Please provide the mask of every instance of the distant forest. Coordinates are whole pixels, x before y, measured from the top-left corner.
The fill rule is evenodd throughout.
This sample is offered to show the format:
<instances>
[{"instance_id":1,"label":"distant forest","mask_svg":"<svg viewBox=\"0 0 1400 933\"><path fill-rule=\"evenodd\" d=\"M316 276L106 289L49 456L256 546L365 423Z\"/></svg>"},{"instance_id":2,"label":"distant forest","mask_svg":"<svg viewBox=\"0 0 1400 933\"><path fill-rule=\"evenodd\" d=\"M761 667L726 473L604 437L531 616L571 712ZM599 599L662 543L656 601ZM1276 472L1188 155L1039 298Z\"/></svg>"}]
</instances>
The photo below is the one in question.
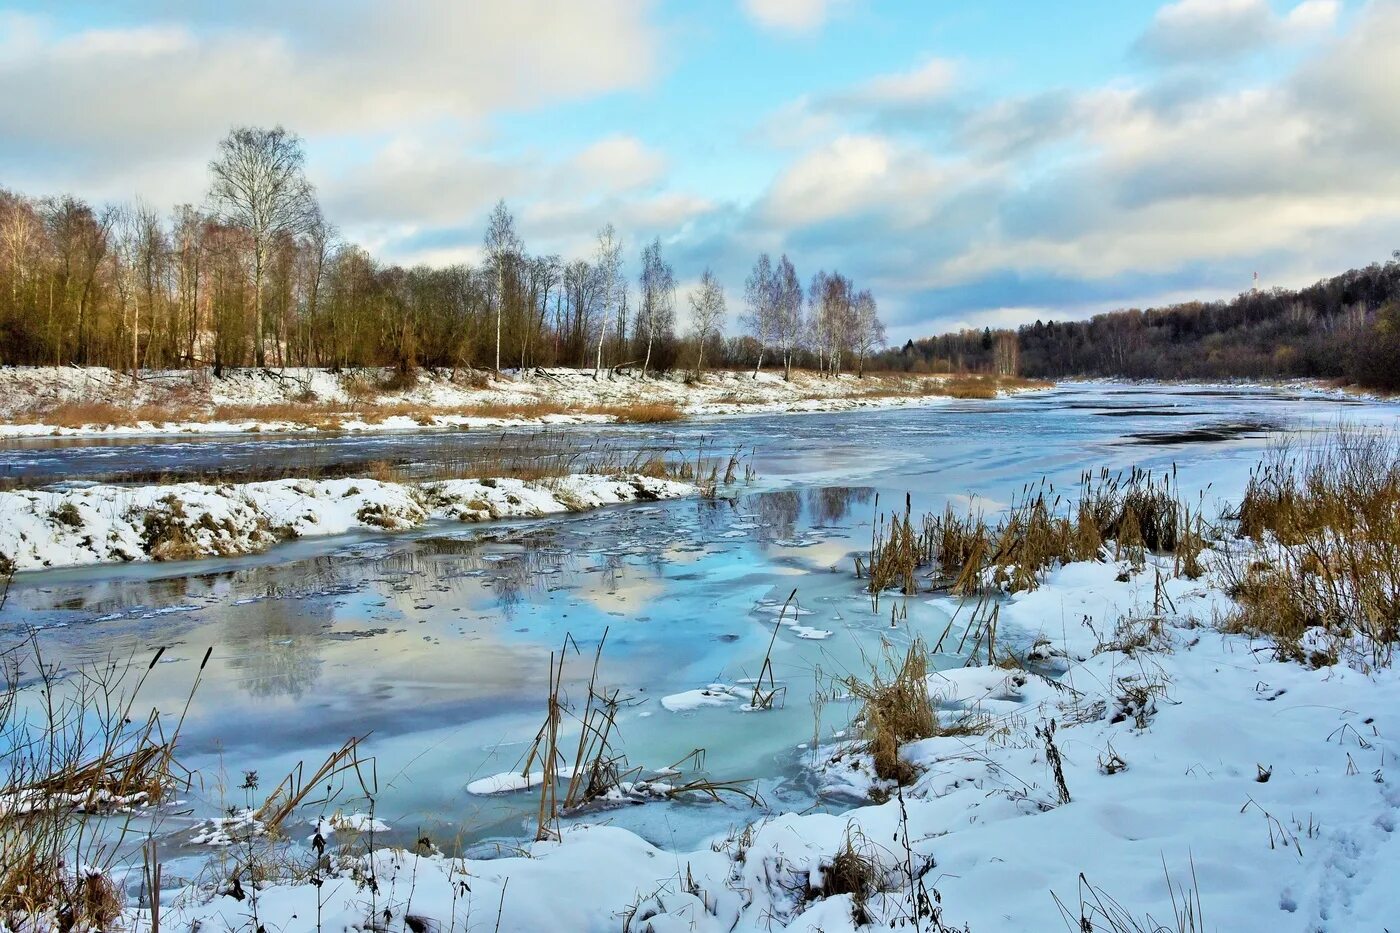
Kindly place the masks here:
<instances>
[{"instance_id":1,"label":"distant forest","mask_svg":"<svg viewBox=\"0 0 1400 933\"><path fill-rule=\"evenodd\" d=\"M1149 379L1314 378L1333 379L1383 391L1400 391L1400 254L1398 250L1390 261L1352 270L1298 290L1276 289L1246 292L1229 301L1181 303L1161 308L1119 310L1072 322L1035 322L1016 331L974 330L910 341L871 360L872 367L913 372L966 371L1016 372L1029 377L1108 376Z\"/></svg>"},{"instance_id":2,"label":"distant forest","mask_svg":"<svg viewBox=\"0 0 1400 933\"><path fill-rule=\"evenodd\" d=\"M657 239L639 244L639 265L626 269L622 239L611 223L602 227L591 255L569 258L528 252L509 208L499 201L488 219L479 263L439 267L387 265L338 235L319 207L300 138L282 128L239 127L227 134L209 165L210 185L204 203L179 205L167 216L145 203L93 205L72 195L32 198L0 188L0 365L103 365L127 370L208 365L218 374L232 366L393 366L406 373L417 368L638 367L642 372L715 366L809 366L831 373L863 371L869 354L886 343L875 297L836 270L812 272L805 287L790 257L759 254L746 280L736 336L725 333L730 301L712 269L684 271L699 280L681 309L676 274Z\"/></svg>"}]
</instances>

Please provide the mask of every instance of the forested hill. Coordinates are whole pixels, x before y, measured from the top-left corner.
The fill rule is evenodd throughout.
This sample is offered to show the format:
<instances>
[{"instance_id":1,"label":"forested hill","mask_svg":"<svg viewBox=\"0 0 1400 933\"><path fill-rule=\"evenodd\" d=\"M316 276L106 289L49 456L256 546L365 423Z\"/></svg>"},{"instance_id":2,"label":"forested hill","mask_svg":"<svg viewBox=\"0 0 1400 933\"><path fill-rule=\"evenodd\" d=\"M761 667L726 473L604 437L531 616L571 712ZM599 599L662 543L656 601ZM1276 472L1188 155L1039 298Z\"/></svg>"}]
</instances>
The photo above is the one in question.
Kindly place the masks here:
<instances>
[{"instance_id":1,"label":"forested hill","mask_svg":"<svg viewBox=\"0 0 1400 933\"><path fill-rule=\"evenodd\" d=\"M1035 377L1104 376L1163 379L1193 379L1295 377L1337 379L1380 390L1400 391L1400 250L1391 261L1352 270L1298 290L1248 291L1229 301L1181 303L1161 308L1112 311L1081 322L1036 322L1013 332L1020 374ZM975 330L912 341L886 352L880 362L893 369L918 371L946 369L997 370L1012 364L1006 349L1012 331Z\"/></svg>"}]
</instances>

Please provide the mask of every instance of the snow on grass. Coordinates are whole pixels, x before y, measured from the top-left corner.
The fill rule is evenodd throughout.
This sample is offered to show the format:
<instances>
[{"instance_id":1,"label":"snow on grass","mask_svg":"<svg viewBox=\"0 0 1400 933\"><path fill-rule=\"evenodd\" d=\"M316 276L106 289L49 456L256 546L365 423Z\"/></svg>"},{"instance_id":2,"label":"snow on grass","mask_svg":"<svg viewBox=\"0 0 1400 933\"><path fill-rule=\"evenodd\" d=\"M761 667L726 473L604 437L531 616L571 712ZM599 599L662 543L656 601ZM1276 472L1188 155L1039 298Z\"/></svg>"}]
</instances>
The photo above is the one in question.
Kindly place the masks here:
<instances>
[{"instance_id":1,"label":"snow on grass","mask_svg":"<svg viewBox=\"0 0 1400 933\"><path fill-rule=\"evenodd\" d=\"M827 376L797 371L789 382L779 373L712 372L696 383L675 373L641 379L634 374L594 376L591 370L557 369L487 375L454 381L450 373L419 372L411 386L385 388L386 370L361 370L335 374L317 369L231 370L218 380L203 370L146 371L138 379L101 367L13 367L0 369L0 438L48 435L420 430L426 427L490 428L550 424L601 423L627 419L664 406L688 415L830 411L944 403L951 399L940 393L947 377L886 374Z\"/></svg>"},{"instance_id":2,"label":"snow on grass","mask_svg":"<svg viewBox=\"0 0 1400 933\"><path fill-rule=\"evenodd\" d=\"M256 915L268 928L293 929L324 904L323 928L363 927L372 919L390 929L623 929L718 931L767 929L854 931L861 912L879 929L911 917L925 891L948 929L1036 931L1079 927L1081 876L1133 917L1176 929L1173 909L1198 896L1207 930L1378 930L1400 915L1400 894L1391 882L1400 866L1400 796L1393 773L1400 745L1400 673L1338 665L1315 668L1277 660L1271 644L1216 629L1232 601L1209 580L1164 579L1171 614L1157 614L1156 566L1149 557L1147 569L1119 581L1123 568L1113 563L1072 564L1049 572L1043 586L1003 605L1000 641L1031 660L1030 668L972 667L930 673L926 686L945 723L972 715L979 728L913 742L900 750L917 775L901 792L872 778L870 758L856 740L800 754L824 788L849 795L896 794L842 813L786 813L734 832L692 852L664 852L622 828L567 825L561 841L531 844L522 857L466 861L381 849L317 887L292 881L260 890ZM187 899L173 923L222 929L246 926L249 903L216 896ZM732 694L731 687L668 696L662 705L675 710ZM835 862L843 851L858 854L862 871L845 873ZM843 876L860 878L861 890L842 889ZM1050 763L1062 760L1063 794ZM371 875L374 892L354 881ZM1068 928L1055 895L1070 913ZM935 929L926 915L917 928Z\"/></svg>"},{"instance_id":3,"label":"snow on grass","mask_svg":"<svg viewBox=\"0 0 1400 933\"><path fill-rule=\"evenodd\" d=\"M438 518L474 522L581 511L619 503L682 497L696 492L689 484L642 476L615 478L582 474L542 483L511 479L453 480L412 485L361 478L277 481L216 485L192 483L136 487L97 485L72 490L0 492L0 567L22 570L128 561L173 560L255 553L290 538L340 534L360 529L403 530Z\"/></svg>"}]
</instances>

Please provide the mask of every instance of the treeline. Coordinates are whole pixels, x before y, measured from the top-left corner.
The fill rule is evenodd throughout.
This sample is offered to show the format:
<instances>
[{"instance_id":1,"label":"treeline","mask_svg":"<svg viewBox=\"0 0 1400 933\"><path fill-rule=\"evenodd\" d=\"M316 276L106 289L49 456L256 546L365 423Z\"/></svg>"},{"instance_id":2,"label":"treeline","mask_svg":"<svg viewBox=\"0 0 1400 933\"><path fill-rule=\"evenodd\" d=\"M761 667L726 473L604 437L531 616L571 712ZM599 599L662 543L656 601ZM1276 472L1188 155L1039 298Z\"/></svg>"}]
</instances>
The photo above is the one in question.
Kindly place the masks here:
<instances>
[{"instance_id":1,"label":"treeline","mask_svg":"<svg viewBox=\"0 0 1400 933\"><path fill-rule=\"evenodd\" d=\"M0 188L0 364L101 365L128 370L190 366L360 366L500 368L564 365L596 368L632 366L648 371L720 366L806 365L828 372L856 369L885 341L875 298L838 272L816 272L804 287L789 257L759 256L747 280L738 334L726 335L729 306L717 276L705 268L678 319L676 274L657 239L641 247L635 279L627 273L622 240L610 223L601 230L590 256L531 255L506 204L498 203L488 220L482 264L439 267L386 265L341 237L323 216L305 172L301 140L280 129L235 128L223 141L210 165L210 189L204 205L181 205L165 216L143 203L95 206L73 196L30 198Z\"/></svg>"},{"instance_id":2,"label":"treeline","mask_svg":"<svg viewBox=\"0 0 1400 933\"><path fill-rule=\"evenodd\" d=\"M1013 331L971 331L908 342L901 348L879 355L878 366L907 371L1009 371L1032 377L1109 376L1149 379L1315 378L1340 380L1387 391L1400 391L1400 250L1390 261L1352 270L1298 290L1278 289L1246 292L1229 301L1184 303L1156 309L1115 311L1077 322L1036 322Z\"/></svg>"}]
</instances>

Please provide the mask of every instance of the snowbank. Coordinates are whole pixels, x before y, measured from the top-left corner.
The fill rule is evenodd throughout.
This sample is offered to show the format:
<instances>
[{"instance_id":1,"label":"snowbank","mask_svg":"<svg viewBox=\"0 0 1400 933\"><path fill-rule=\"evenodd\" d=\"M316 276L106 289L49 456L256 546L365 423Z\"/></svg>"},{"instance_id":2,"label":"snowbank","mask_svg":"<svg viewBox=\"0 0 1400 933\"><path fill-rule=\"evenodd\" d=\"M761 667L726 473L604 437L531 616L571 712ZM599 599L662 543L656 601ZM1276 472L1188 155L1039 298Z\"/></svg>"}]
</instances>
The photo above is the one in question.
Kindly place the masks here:
<instances>
[{"instance_id":1,"label":"snowbank","mask_svg":"<svg viewBox=\"0 0 1400 933\"><path fill-rule=\"evenodd\" d=\"M437 518L473 522L581 511L616 503L682 497L696 492L689 484L642 476L616 477L573 475L551 481L529 482L516 479L451 480L410 485L369 479L293 480L217 485L190 483L137 487L98 485L73 490L0 492L0 566L18 570L144 560L171 560L255 553L289 538L340 534L360 529L403 530Z\"/></svg>"},{"instance_id":2,"label":"snowbank","mask_svg":"<svg viewBox=\"0 0 1400 933\"><path fill-rule=\"evenodd\" d=\"M101 367L0 367L0 437L103 434L276 432L321 430L368 431L412 430L427 427L493 428L529 425L615 422L624 411L642 405L672 406L687 415L830 411L944 403L950 400L938 392L947 377L880 374L831 378L798 371L789 382L778 372L714 372L691 384L676 373L642 379L635 374L605 374L596 380L588 370L559 369L453 378L449 372L421 372L409 388L385 388L388 372L364 369L337 374L318 369L232 370L217 380L206 370L144 371L139 379Z\"/></svg>"},{"instance_id":3,"label":"snowbank","mask_svg":"<svg viewBox=\"0 0 1400 933\"><path fill-rule=\"evenodd\" d=\"M1041 588L1014 601L1002 616L1002 634L1033 658L1032 670L974 667L930 674L927 686L945 721L976 716L981 732L928 739L902 749L921 774L901 795L840 814L787 814L731 834L693 852L668 853L617 827L574 825L560 841L529 844L522 857L472 861L380 849L322 885L288 883L260 890L255 903L226 896L187 900L163 921L221 929L243 929L253 914L270 929L311 929L319 907L321 928L441 929L702 931L760 930L855 931L860 913L878 929L933 909L948 929L1031 931L1079 927L1081 896L1176 929L1174 910L1199 897L1206 930L1375 930L1400 914L1400 894L1391 883L1400 864L1400 796L1391 773L1400 745L1400 678L1394 670L1364 672L1343 666L1314 669L1272 660L1269 647L1210 627L1229 599L1205 582L1166 579L1174 614L1154 617L1154 567L1120 582L1118 564L1076 564L1054 571ZM813 776L829 786L880 790L858 745L827 748ZM843 889L833 858L849 845L870 865L871 888L856 896ZM667 698L669 709L689 709L729 692L713 688ZM916 929L938 929L925 913Z\"/></svg>"}]
</instances>

